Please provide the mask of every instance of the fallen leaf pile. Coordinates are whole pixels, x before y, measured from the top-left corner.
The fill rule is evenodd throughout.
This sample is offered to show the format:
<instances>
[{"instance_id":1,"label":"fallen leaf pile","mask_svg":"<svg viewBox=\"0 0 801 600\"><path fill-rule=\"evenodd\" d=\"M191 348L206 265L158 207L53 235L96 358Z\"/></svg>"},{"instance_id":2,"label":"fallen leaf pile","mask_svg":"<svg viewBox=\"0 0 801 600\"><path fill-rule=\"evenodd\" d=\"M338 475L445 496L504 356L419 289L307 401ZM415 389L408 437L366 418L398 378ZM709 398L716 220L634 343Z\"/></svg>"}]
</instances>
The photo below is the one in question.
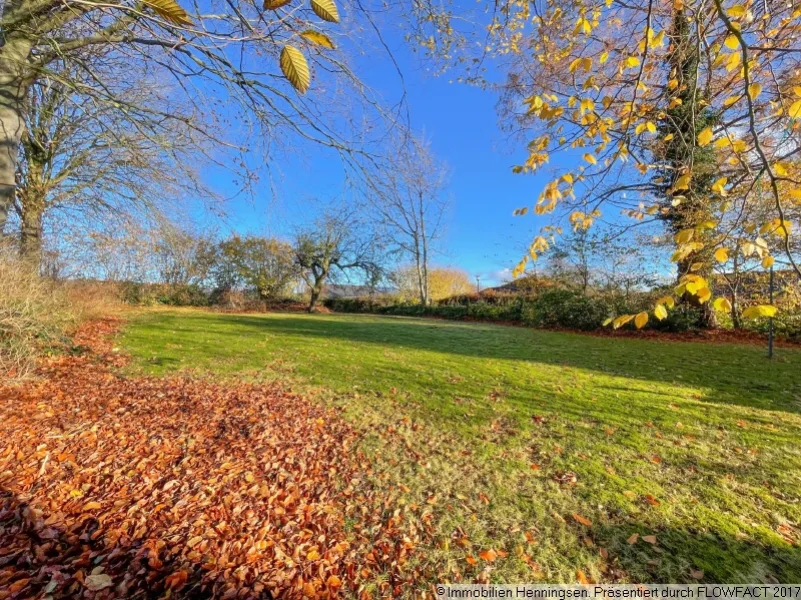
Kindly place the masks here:
<instances>
[{"instance_id":1,"label":"fallen leaf pile","mask_svg":"<svg viewBox=\"0 0 801 600\"><path fill-rule=\"evenodd\" d=\"M19 387L0 387L0 598L79 598L167 597L176 598L327 598L348 595L385 597L409 592L412 577L403 571L414 545L393 507L368 482L369 464L355 448L359 435L335 412L274 386L233 383L220 384L185 378L124 378L113 373L108 365L125 361L111 349L108 337L117 325L109 320L86 327L75 340L93 351L54 359L42 369L40 379Z\"/></svg>"}]
</instances>

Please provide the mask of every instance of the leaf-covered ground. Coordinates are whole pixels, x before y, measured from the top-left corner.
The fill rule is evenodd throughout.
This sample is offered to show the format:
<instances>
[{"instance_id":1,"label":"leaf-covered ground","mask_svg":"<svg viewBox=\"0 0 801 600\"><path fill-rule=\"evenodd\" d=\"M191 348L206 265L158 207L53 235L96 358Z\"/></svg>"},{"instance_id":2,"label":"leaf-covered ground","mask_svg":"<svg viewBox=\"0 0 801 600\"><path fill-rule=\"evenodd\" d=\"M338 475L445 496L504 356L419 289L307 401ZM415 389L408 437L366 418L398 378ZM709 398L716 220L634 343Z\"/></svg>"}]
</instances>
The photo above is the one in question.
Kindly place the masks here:
<instances>
[{"instance_id":1,"label":"leaf-covered ground","mask_svg":"<svg viewBox=\"0 0 801 600\"><path fill-rule=\"evenodd\" d=\"M135 357L128 372L158 375L182 373L224 381L279 381L292 384L303 396L337 408L362 435L357 447L370 457L374 471L365 477L387 495L391 506L416 508L406 518L427 534L408 561L418 590L433 580L517 582L522 581L801 582L801 350L781 348L772 362L760 346L593 337L482 324L359 315L238 315L190 311L146 311L134 316L119 343Z\"/></svg>"},{"instance_id":2,"label":"leaf-covered ground","mask_svg":"<svg viewBox=\"0 0 801 600\"><path fill-rule=\"evenodd\" d=\"M381 597L410 592L414 574L405 567L425 531L421 513L411 523L416 507L394 507L370 483L375 474L358 448L359 434L336 411L281 389L277 384L215 383L205 379L122 377L116 371L124 362L108 343L116 323L102 322L83 329L76 340L81 354L52 359L40 372L38 380L20 387L0 387L0 598L116 598L129 597L218 598Z\"/></svg>"}]
</instances>

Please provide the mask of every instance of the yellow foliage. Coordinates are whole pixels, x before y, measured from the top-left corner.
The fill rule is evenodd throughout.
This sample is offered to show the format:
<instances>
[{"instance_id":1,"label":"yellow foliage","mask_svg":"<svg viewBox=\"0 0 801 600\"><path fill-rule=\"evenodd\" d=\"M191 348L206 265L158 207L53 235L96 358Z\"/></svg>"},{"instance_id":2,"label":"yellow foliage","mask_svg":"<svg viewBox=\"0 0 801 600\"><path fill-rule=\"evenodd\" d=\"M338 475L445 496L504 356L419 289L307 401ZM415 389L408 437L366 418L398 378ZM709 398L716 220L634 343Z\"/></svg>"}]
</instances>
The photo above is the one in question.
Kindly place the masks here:
<instances>
[{"instance_id":1,"label":"yellow foliage","mask_svg":"<svg viewBox=\"0 0 801 600\"><path fill-rule=\"evenodd\" d=\"M747 319L754 319L762 317L773 317L777 311L777 307L770 305L756 305L750 307L743 311L742 316Z\"/></svg>"}]
</instances>

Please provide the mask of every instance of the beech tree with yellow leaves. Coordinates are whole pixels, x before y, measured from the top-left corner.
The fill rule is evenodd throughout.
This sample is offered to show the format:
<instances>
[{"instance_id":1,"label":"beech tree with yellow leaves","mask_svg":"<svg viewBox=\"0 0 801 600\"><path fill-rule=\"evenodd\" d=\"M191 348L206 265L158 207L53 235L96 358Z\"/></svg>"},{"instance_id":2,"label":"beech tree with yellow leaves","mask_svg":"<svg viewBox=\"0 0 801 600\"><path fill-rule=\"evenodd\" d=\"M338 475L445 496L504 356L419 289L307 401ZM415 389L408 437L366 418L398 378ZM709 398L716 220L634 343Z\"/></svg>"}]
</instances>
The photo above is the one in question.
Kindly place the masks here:
<instances>
[{"instance_id":1,"label":"beech tree with yellow leaves","mask_svg":"<svg viewBox=\"0 0 801 600\"><path fill-rule=\"evenodd\" d=\"M801 9L785 2L728 0L579 0L569 3L553 0L508 0L494 3L482 56L469 64L485 71L469 73L468 79L482 78L494 62L507 70L502 85L502 112L508 123L527 138L528 158L514 169L517 173L550 172L551 178L531 205L519 208L518 214L550 215L550 220L514 272L522 274L528 261L542 256L565 225L579 231L601 221L624 229L661 221L672 235L678 282L673 295L656 306L651 314L621 315L622 321L633 320L639 328L652 317L663 318L672 304L682 300L703 307L707 323L713 322L713 296L709 279L720 252L758 252L763 260L775 254L801 278L798 259L792 248L797 226L788 217L801 203L799 119L801 115ZM758 223L747 223L731 211L750 202L763 203L767 193L771 208ZM756 312L771 313L770 306Z\"/></svg>"}]
</instances>

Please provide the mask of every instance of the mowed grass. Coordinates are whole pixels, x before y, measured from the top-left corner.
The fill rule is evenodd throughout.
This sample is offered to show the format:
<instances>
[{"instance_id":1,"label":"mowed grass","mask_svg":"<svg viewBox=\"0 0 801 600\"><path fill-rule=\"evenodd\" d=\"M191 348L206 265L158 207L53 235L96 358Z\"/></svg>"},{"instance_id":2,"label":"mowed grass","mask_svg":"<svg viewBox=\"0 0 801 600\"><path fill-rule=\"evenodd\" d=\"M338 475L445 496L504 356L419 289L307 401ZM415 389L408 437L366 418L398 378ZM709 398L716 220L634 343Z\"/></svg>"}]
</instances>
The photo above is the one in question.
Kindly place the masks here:
<instances>
[{"instance_id":1,"label":"mowed grass","mask_svg":"<svg viewBox=\"0 0 801 600\"><path fill-rule=\"evenodd\" d=\"M278 379L323 401L340 404L345 415L365 431L364 447L376 461L375 482L392 490L399 506L407 507L429 539L427 548L418 548L417 559L430 579L503 582L576 580L658 582L801 582L801 351L782 348L771 362L761 347L597 337L482 324L379 316L278 314L243 315L177 310L136 312L125 330L120 343L135 358L130 370L159 375L188 369L198 375Z\"/></svg>"}]
</instances>

